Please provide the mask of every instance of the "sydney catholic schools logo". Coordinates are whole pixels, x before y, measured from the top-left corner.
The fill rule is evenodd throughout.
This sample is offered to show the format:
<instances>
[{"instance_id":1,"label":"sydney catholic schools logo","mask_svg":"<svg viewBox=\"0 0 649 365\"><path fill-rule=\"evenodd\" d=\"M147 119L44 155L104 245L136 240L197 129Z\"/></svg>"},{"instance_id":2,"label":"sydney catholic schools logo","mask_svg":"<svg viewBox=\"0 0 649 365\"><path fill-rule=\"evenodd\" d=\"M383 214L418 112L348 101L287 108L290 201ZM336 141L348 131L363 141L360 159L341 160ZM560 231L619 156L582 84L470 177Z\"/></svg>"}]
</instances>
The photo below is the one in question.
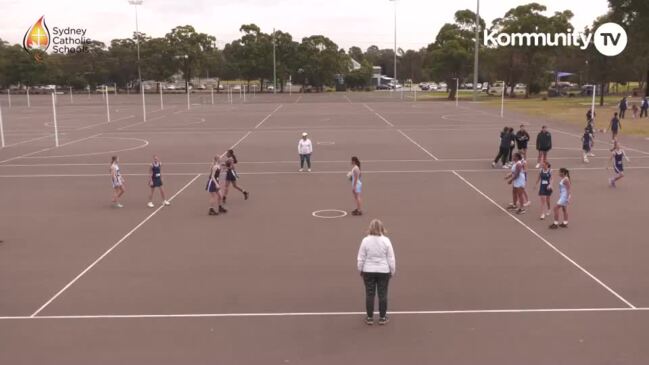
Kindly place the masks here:
<instances>
[{"instance_id":1,"label":"sydney catholic schools logo","mask_svg":"<svg viewBox=\"0 0 649 365\"><path fill-rule=\"evenodd\" d=\"M33 25L26 32L23 39L23 47L28 53L33 55L34 59L38 62L43 61L41 56L38 52L34 53L32 51L40 51L44 52L50 47L50 33L45 21L44 16L40 16L42 17Z\"/></svg>"},{"instance_id":2,"label":"sydney catholic schools logo","mask_svg":"<svg viewBox=\"0 0 649 365\"><path fill-rule=\"evenodd\" d=\"M41 16L26 32L23 39L23 47L29 54L33 56L36 62L42 62L42 53L46 52L52 44L52 51L56 54L68 54L88 52L88 46L92 40L86 37L87 29L83 28L65 27L54 27L52 36L45 22L44 16Z\"/></svg>"},{"instance_id":3,"label":"sydney catholic schools logo","mask_svg":"<svg viewBox=\"0 0 649 365\"><path fill-rule=\"evenodd\" d=\"M494 31L489 32L484 29L484 46L543 46L554 47L558 46L569 47L578 47L582 50L586 50L592 43L602 55L609 56L616 56L623 52L626 47L628 39L626 32L619 24L610 22L600 25L594 33L586 34L579 32L569 30L565 33L498 33Z\"/></svg>"}]
</instances>

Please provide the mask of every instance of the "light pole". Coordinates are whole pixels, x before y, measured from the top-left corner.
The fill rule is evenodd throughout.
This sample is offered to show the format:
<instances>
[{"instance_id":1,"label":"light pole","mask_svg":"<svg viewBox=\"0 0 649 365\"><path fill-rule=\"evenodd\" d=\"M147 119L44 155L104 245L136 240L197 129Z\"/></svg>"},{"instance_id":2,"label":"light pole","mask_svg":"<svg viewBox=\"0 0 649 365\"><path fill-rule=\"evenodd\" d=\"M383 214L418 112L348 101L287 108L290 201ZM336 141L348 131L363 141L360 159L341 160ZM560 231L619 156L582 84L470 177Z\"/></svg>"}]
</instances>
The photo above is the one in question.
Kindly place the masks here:
<instances>
[{"instance_id":1,"label":"light pole","mask_svg":"<svg viewBox=\"0 0 649 365\"><path fill-rule=\"evenodd\" d=\"M137 7L143 4L143 0L128 0L129 4L134 6L135 10L136 34L137 59L138 78L140 87L140 91L142 96L143 118L143 121L146 121L146 109L145 100L144 89L142 81L140 59L140 44L139 40L140 36L139 31L138 16Z\"/></svg>"},{"instance_id":2,"label":"light pole","mask_svg":"<svg viewBox=\"0 0 649 365\"><path fill-rule=\"evenodd\" d=\"M390 0L388 1L394 2L394 66L393 70L394 74L395 88L398 82L397 79L397 0Z\"/></svg>"},{"instance_id":3,"label":"light pole","mask_svg":"<svg viewBox=\"0 0 649 365\"><path fill-rule=\"evenodd\" d=\"M477 0L477 5L475 25L475 35L474 66L473 89L473 101L477 101L477 97L478 93L477 88L478 79L479 57L479 34L480 30L479 15L480 0Z\"/></svg>"},{"instance_id":4,"label":"light pole","mask_svg":"<svg viewBox=\"0 0 649 365\"><path fill-rule=\"evenodd\" d=\"M273 94L276 94L277 85L276 80L276 48L275 33L275 29L273 29L273 34L272 38L273 46Z\"/></svg>"}]
</instances>

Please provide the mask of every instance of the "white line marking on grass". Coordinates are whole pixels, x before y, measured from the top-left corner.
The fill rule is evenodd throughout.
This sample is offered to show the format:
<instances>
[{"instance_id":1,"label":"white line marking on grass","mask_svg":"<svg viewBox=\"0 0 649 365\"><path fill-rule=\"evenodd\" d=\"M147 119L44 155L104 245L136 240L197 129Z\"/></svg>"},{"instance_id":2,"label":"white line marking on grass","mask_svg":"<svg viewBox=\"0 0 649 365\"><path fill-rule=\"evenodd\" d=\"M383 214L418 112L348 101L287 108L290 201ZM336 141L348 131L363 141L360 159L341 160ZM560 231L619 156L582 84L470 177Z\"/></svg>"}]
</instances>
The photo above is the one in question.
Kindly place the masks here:
<instances>
[{"instance_id":1,"label":"white line marking on grass","mask_svg":"<svg viewBox=\"0 0 649 365\"><path fill-rule=\"evenodd\" d=\"M291 312L243 313L195 313L173 314L116 314L80 315L54 315L32 316L1 316L0 320L72 320L95 319L154 319L177 318L235 318L258 317L320 317L343 316L355 316L364 315L366 312L358 312L350 311L348 312ZM495 314L532 314L555 313L590 313L619 312L634 312L649 311L649 308L609 307L601 307L599 308L560 308L516 309L489 309L447 310L401 311L390 311L389 314L394 315L466 315Z\"/></svg>"},{"instance_id":2,"label":"white line marking on grass","mask_svg":"<svg viewBox=\"0 0 649 365\"><path fill-rule=\"evenodd\" d=\"M579 264L574 260L560 250L554 245L518 218L513 215L466 179L456 171L452 171L453 174L499 209L518 223L562 257L584 273L609 292L632 309L636 309L636 307L623 297Z\"/></svg>"},{"instance_id":3,"label":"white line marking on grass","mask_svg":"<svg viewBox=\"0 0 649 365\"><path fill-rule=\"evenodd\" d=\"M50 147L46 148L36 151L17 156L1 161L0 160L0 164L23 158L29 157L36 154L48 151L53 149L62 147L75 143L81 142L98 136L102 135L102 133L99 133L94 135L76 140L75 140L59 145L59 147Z\"/></svg>"},{"instance_id":4,"label":"white line marking on grass","mask_svg":"<svg viewBox=\"0 0 649 365\"><path fill-rule=\"evenodd\" d=\"M99 257L88 266L71 281L60 290L44 304L31 315L32 318L37 316L41 312L62 294L75 283L95 266L116 248L160 211L166 207L161 205L119 240ZM185 185L168 200L172 201L202 175L198 174Z\"/></svg>"},{"instance_id":5,"label":"white line marking on grass","mask_svg":"<svg viewBox=\"0 0 649 365\"><path fill-rule=\"evenodd\" d=\"M436 161L439 161L439 159L434 155L414 140L401 130L397 130L397 131L414 144L418 147L428 155Z\"/></svg>"},{"instance_id":6,"label":"white line marking on grass","mask_svg":"<svg viewBox=\"0 0 649 365\"><path fill-rule=\"evenodd\" d=\"M260 122L253 128L256 129L257 129L265 122L277 111L284 105L282 104L281 104L270 113Z\"/></svg>"}]
</instances>

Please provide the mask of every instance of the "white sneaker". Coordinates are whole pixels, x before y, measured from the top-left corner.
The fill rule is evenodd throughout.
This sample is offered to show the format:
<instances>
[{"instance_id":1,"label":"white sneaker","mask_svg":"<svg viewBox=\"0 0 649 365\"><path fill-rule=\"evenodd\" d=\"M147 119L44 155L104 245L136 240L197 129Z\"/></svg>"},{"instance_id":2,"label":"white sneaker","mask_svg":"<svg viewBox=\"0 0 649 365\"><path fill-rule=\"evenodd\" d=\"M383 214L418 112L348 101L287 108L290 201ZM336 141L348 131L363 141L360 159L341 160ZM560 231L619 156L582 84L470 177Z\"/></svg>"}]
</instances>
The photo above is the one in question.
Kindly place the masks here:
<instances>
[{"instance_id":1,"label":"white sneaker","mask_svg":"<svg viewBox=\"0 0 649 365\"><path fill-rule=\"evenodd\" d=\"M540 220L544 220L546 216L544 213L540 216Z\"/></svg>"},{"instance_id":2,"label":"white sneaker","mask_svg":"<svg viewBox=\"0 0 649 365\"><path fill-rule=\"evenodd\" d=\"M166 200L162 203L166 206L168 206L172 204L168 201Z\"/></svg>"},{"instance_id":3,"label":"white sneaker","mask_svg":"<svg viewBox=\"0 0 649 365\"><path fill-rule=\"evenodd\" d=\"M535 166L536 169L540 168L540 164L538 162Z\"/></svg>"},{"instance_id":4,"label":"white sneaker","mask_svg":"<svg viewBox=\"0 0 649 365\"><path fill-rule=\"evenodd\" d=\"M589 160L586 156L583 160L584 163L589 163Z\"/></svg>"},{"instance_id":5,"label":"white sneaker","mask_svg":"<svg viewBox=\"0 0 649 365\"><path fill-rule=\"evenodd\" d=\"M123 205L119 203L115 203L114 206L116 208L123 208Z\"/></svg>"},{"instance_id":6,"label":"white sneaker","mask_svg":"<svg viewBox=\"0 0 649 365\"><path fill-rule=\"evenodd\" d=\"M591 152L591 153L588 154L588 156L593 157L595 157L595 154Z\"/></svg>"},{"instance_id":7,"label":"white sneaker","mask_svg":"<svg viewBox=\"0 0 649 365\"><path fill-rule=\"evenodd\" d=\"M297 171L302 172L303 172L303 169L301 168Z\"/></svg>"},{"instance_id":8,"label":"white sneaker","mask_svg":"<svg viewBox=\"0 0 649 365\"><path fill-rule=\"evenodd\" d=\"M494 162L491 163L492 168L495 168L496 167L496 163Z\"/></svg>"},{"instance_id":9,"label":"white sneaker","mask_svg":"<svg viewBox=\"0 0 649 365\"><path fill-rule=\"evenodd\" d=\"M306 171L311 172L311 169L310 168Z\"/></svg>"},{"instance_id":10,"label":"white sneaker","mask_svg":"<svg viewBox=\"0 0 649 365\"><path fill-rule=\"evenodd\" d=\"M531 205L532 204L531 201L526 201L528 202L524 203L524 207L527 207Z\"/></svg>"},{"instance_id":11,"label":"white sneaker","mask_svg":"<svg viewBox=\"0 0 649 365\"><path fill-rule=\"evenodd\" d=\"M154 206L155 205L151 202L148 202L147 205L149 208L153 208Z\"/></svg>"}]
</instances>

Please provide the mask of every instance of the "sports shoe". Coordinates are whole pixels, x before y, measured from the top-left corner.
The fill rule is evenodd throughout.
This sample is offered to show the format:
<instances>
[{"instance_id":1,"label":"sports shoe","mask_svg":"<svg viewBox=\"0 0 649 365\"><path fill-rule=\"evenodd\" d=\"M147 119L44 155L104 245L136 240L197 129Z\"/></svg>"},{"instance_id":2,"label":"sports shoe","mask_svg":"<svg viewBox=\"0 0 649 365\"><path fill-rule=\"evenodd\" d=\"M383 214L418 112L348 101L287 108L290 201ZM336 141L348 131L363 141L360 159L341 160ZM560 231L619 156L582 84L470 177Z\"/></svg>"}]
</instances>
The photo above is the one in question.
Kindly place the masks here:
<instances>
[{"instance_id":1,"label":"sports shoe","mask_svg":"<svg viewBox=\"0 0 649 365\"><path fill-rule=\"evenodd\" d=\"M168 206L172 204L168 201L166 200L162 203L166 206Z\"/></svg>"},{"instance_id":2,"label":"sports shoe","mask_svg":"<svg viewBox=\"0 0 649 365\"><path fill-rule=\"evenodd\" d=\"M531 205L532 204L531 201L528 201L522 205L524 205L524 207L527 207Z\"/></svg>"},{"instance_id":3,"label":"sports shoe","mask_svg":"<svg viewBox=\"0 0 649 365\"><path fill-rule=\"evenodd\" d=\"M563 228L567 228L568 226L569 225L565 222L564 222L560 224L559 223L559 227Z\"/></svg>"},{"instance_id":4,"label":"sports shoe","mask_svg":"<svg viewBox=\"0 0 649 365\"><path fill-rule=\"evenodd\" d=\"M591 157L595 157L595 154L591 152L592 153L588 153L588 156Z\"/></svg>"},{"instance_id":5,"label":"sports shoe","mask_svg":"<svg viewBox=\"0 0 649 365\"><path fill-rule=\"evenodd\" d=\"M209 213L207 214L212 215L219 215L219 213L215 210L213 209L215 208L210 208L209 211Z\"/></svg>"},{"instance_id":6,"label":"sports shoe","mask_svg":"<svg viewBox=\"0 0 649 365\"><path fill-rule=\"evenodd\" d=\"M310 168L306 171L311 172L311 169Z\"/></svg>"},{"instance_id":7,"label":"sports shoe","mask_svg":"<svg viewBox=\"0 0 649 365\"><path fill-rule=\"evenodd\" d=\"M227 209L226 209L221 206L219 206L218 211L221 213L226 213L228 212Z\"/></svg>"},{"instance_id":8,"label":"sports shoe","mask_svg":"<svg viewBox=\"0 0 649 365\"><path fill-rule=\"evenodd\" d=\"M537 163L535 166L536 169L540 168L540 163Z\"/></svg>"},{"instance_id":9,"label":"sports shoe","mask_svg":"<svg viewBox=\"0 0 649 365\"><path fill-rule=\"evenodd\" d=\"M248 200L249 196L249 193L246 191L244 191L243 194L244 196L244 200Z\"/></svg>"},{"instance_id":10,"label":"sports shoe","mask_svg":"<svg viewBox=\"0 0 649 365\"><path fill-rule=\"evenodd\" d=\"M154 207L154 204L152 202L148 202L147 205L147 207L152 208Z\"/></svg>"},{"instance_id":11,"label":"sports shoe","mask_svg":"<svg viewBox=\"0 0 649 365\"><path fill-rule=\"evenodd\" d=\"M379 320L379 325L385 325L389 322L389 318L387 316L385 317L381 317Z\"/></svg>"},{"instance_id":12,"label":"sports shoe","mask_svg":"<svg viewBox=\"0 0 649 365\"><path fill-rule=\"evenodd\" d=\"M510 166L506 164L502 166L502 169L506 169L510 168Z\"/></svg>"},{"instance_id":13,"label":"sports shoe","mask_svg":"<svg viewBox=\"0 0 649 365\"><path fill-rule=\"evenodd\" d=\"M123 205L117 202L113 204L113 207L116 208L123 208Z\"/></svg>"},{"instance_id":14,"label":"sports shoe","mask_svg":"<svg viewBox=\"0 0 649 365\"><path fill-rule=\"evenodd\" d=\"M526 209L522 208L521 208L517 210L516 213L517 214L522 215L520 214L524 214L526 213Z\"/></svg>"},{"instance_id":15,"label":"sports shoe","mask_svg":"<svg viewBox=\"0 0 649 365\"><path fill-rule=\"evenodd\" d=\"M496 167L496 163L494 162L491 163L492 168L495 168Z\"/></svg>"},{"instance_id":16,"label":"sports shoe","mask_svg":"<svg viewBox=\"0 0 649 365\"><path fill-rule=\"evenodd\" d=\"M510 203L506 208L506 209L511 210L518 209L518 206L516 204Z\"/></svg>"},{"instance_id":17,"label":"sports shoe","mask_svg":"<svg viewBox=\"0 0 649 365\"><path fill-rule=\"evenodd\" d=\"M301 168L297 171L299 172L303 172L303 169Z\"/></svg>"},{"instance_id":18,"label":"sports shoe","mask_svg":"<svg viewBox=\"0 0 649 365\"><path fill-rule=\"evenodd\" d=\"M542 215L541 213L540 220L544 220L546 216L544 213Z\"/></svg>"},{"instance_id":19,"label":"sports shoe","mask_svg":"<svg viewBox=\"0 0 649 365\"><path fill-rule=\"evenodd\" d=\"M374 321L372 317L366 317L365 322L366 324L371 326L372 325L374 324Z\"/></svg>"},{"instance_id":20,"label":"sports shoe","mask_svg":"<svg viewBox=\"0 0 649 365\"><path fill-rule=\"evenodd\" d=\"M558 229L559 225L558 225L554 223L548 227L551 229Z\"/></svg>"}]
</instances>

